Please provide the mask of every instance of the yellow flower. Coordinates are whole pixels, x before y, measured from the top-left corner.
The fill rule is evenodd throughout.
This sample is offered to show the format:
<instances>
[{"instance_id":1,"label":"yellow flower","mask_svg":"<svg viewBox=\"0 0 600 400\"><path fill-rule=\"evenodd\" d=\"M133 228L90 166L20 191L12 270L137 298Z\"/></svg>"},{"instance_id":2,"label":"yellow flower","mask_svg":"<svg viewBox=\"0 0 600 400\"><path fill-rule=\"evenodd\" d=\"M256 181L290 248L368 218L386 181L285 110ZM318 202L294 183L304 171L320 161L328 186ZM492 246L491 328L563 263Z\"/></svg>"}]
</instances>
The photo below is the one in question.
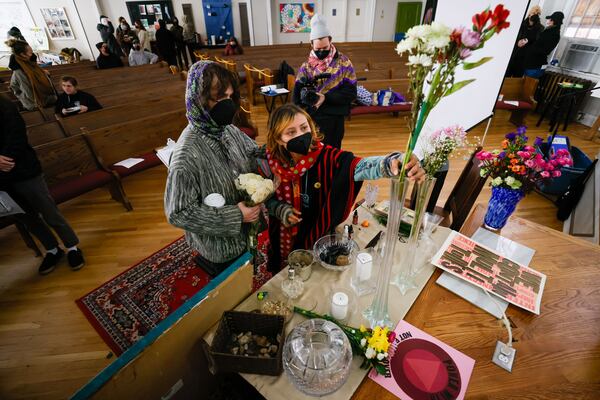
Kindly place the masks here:
<instances>
[{"instance_id":1,"label":"yellow flower","mask_svg":"<svg viewBox=\"0 0 600 400\"><path fill-rule=\"evenodd\" d=\"M389 343L388 338L389 328L386 327L382 329L382 328L378 326L373 329L373 334L368 340L369 346L374 348L378 352L387 352L389 347Z\"/></svg>"},{"instance_id":2,"label":"yellow flower","mask_svg":"<svg viewBox=\"0 0 600 400\"><path fill-rule=\"evenodd\" d=\"M365 333L367 330L365 326L361 324L359 330L361 331L359 332Z\"/></svg>"}]
</instances>

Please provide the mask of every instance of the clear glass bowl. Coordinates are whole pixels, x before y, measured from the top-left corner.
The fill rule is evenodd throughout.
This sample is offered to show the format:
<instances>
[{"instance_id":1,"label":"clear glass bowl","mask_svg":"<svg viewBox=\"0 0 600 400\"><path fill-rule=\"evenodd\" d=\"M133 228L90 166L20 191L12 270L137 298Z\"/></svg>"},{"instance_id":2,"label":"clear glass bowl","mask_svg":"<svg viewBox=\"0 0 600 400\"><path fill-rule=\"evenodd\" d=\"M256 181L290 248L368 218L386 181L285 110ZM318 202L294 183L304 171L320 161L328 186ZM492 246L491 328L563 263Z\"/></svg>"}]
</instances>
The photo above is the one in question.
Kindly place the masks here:
<instances>
[{"instance_id":1,"label":"clear glass bowl","mask_svg":"<svg viewBox=\"0 0 600 400\"><path fill-rule=\"evenodd\" d=\"M335 323L318 318L305 321L294 328L286 339L283 350L283 366L286 374L296 388L305 394L317 397L327 395L336 391L345 383L350 373L352 358L352 352L350 343L344 332Z\"/></svg>"},{"instance_id":2,"label":"clear glass bowl","mask_svg":"<svg viewBox=\"0 0 600 400\"><path fill-rule=\"evenodd\" d=\"M356 258L356 256L360 250L358 245L354 240L345 238L340 234L331 234L323 237L316 241L313 248L314 257L316 262L320 263L324 268L335 271L344 271L354 265ZM331 262L324 260L333 254L346 255L348 258L348 263L344 265L337 265Z\"/></svg>"}]
</instances>

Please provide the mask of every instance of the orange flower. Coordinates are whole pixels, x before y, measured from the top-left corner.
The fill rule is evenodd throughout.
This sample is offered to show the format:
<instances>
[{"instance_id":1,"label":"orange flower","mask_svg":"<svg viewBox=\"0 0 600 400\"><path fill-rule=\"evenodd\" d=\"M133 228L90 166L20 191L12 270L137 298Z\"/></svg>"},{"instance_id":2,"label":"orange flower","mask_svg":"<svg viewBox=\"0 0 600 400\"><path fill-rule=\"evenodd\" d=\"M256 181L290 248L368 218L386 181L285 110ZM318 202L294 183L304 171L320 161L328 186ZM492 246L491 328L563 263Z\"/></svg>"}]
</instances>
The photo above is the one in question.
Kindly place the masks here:
<instances>
[{"instance_id":1,"label":"orange flower","mask_svg":"<svg viewBox=\"0 0 600 400\"><path fill-rule=\"evenodd\" d=\"M508 147L508 140L506 139L502 141L502 148L504 149Z\"/></svg>"},{"instance_id":2,"label":"orange flower","mask_svg":"<svg viewBox=\"0 0 600 400\"><path fill-rule=\"evenodd\" d=\"M509 153L507 157L511 159L515 158L515 155L513 153Z\"/></svg>"},{"instance_id":3,"label":"orange flower","mask_svg":"<svg viewBox=\"0 0 600 400\"><path fill-rule=\"evenodd\" d=\"M510 163L514 165L518 163L519 161L518 159L514 158L513 157L510 161Z\"/></svg>"},{"instance_id":4,"label":"orange flower","mask_svg":"<svg viewBox=\"0 0 600 400\"><path fill-rule=\"evenodd\" d=\"M513 166L511 167L510 167L513 172L518 172L520 171L520 167L518 166Z\"/></svg>"}]
</instances>

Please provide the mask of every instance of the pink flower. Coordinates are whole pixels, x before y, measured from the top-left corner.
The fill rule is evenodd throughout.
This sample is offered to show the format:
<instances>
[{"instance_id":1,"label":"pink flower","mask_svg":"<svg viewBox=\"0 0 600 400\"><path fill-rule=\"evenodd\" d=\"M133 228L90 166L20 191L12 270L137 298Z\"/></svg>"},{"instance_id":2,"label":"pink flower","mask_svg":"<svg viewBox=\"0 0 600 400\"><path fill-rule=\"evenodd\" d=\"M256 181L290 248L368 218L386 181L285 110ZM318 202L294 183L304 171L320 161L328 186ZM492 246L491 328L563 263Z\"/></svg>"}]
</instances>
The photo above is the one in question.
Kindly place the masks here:
<instances>
[{"instance_id":1,"label":"pink flower","mask_svg":"<svg viewBox=\"0 0 600 400\"><path fill-rule=\"evenodd\" d=\"M527 145L523 147L523 149L528 152L534 153L535 152L535 148L531 146Z\"/></svg>"},{"instance_id":2,"label":"pink flower","mask_svg":"<svg viewBox=\"0 0 600 400\"><path fill-rule=\"evenodd\" d=\"M485 151L481 151L476 154L477 159L484 161L488 160L493 159L493 155L489 152Z\"/></svg>"},{"instance_id":3,"label":"pink flower","mask_svg":"<svg viewBox=\"0 0 600 400\"><path fill-rule=\"evenodd\" d=\"M527 151L518 151L517 154L520 157L524 159L529 159L531 157L531 153Z\"/></svg>"},{"instance_id":4,"label":"pink flower","mask_svg":"<svg viewBox=\"0 0 600 400\"><path fill-rule=\"evenodd\" d=\"M523 163L529 168L533 168L535 165L535 161L530 159L531 160L527 160Z\"/></svg>"},{"instance_id":5,"label":"pink flower","mask_svg":"<svg viewBox=\"0 0 600 400\"><path fill-rule=\"evenodd\" d=\"M472 53L468 48L464 48L460 50L459 56L461 59L465 59L469 57Z\"/></svg>"},{"instance_id":6,"label":"pink flower","mask_svg":"<svg viewBox=\"0 0 600 400\"><path fill-rule=\"evenodd\" d=\"M456 28L452 31L452 32L450 36L450 40L455 43L456 43L457 46L461 46L462 42L461 37L462 34L465 29L465 27L461 26Z\"/></svg>"},{"instance_id":7,"label":"pink flower","mask_svg":"<svg viewBox=\"0 0 600 400\"><path fill-rule=\"evenodd\" d=\"M552 171L552 177L556 178L561 176L561 171L557 170L553 170L555 171Z\"/></svg>"},{"instance_id":8,"label":"pink flower","mask_svg":"<svg viewBox=\"0 0 600 400\"><path fill-rule=\"evenodd\" d=\"M546 166L545 170L547 171L551 171L555 170L555 166L553 164L549 163L547 163Z\"/></svg>"},{"instance_id":9,"label":"pink flower","mask_svg":"<svg viewBox=\"0 0 600 400\"><path fill-rule=\"evenodd\" d=\"M550 173L547 171L542 171L540 174L542 178L548 178L550 177Z\"/></svg>"},{"instance_id":10,"label":"pink flower","mask_svg":"<svg viewBox=\"0 0 600 400\"><path fill-rule=\"evenodd\" d=\"M481 38L480 34L469 29L464 29L464 30L461 35L461 40L463 45L468 48L473 49L477 47L481 42Z\"/></svg>"}]
</instances>

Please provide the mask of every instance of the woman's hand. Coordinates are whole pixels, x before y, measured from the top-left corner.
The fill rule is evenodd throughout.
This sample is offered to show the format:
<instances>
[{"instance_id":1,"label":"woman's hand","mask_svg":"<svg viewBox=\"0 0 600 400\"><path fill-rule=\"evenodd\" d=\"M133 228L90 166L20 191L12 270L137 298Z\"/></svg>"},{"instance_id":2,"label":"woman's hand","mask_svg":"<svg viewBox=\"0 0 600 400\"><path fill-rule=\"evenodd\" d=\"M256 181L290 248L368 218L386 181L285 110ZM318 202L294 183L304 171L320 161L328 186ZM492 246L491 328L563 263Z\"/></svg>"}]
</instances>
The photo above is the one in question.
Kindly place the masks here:
<instances>
[{"instance_id":1,"label":"woman's hand","mask_svg":"<svg viewBox=\"0 0 600 400\"><path fill-rule=\"evenodd\" d=\"M411 158L406 167L407 175L409 178L411 180L419 182L423 181L425 175L425 171L421 167L419 159L413 154L411 154ZM390 165L390 170L394 176L398 175L401 165L401 160L397 158L393 158Z\"/></svg>"},{"instance_id":2,"label":"woman's hand","mask_svg":"<svg viewBox=\"0 0 600 400\"><path fill-rule=\"evenodd\" d=\"M2 155L0 155L0 171L5 172L9 172L14 168L15 164L14 160L10 157Z\"/></svg>"},{"instance_id":3,"label":"woman's hand","mask_svg":"<svg viewBox=\"0 0 600 400\"><path fill-rule=\"evenodd\" d=\"M293 208L291 214L289 214L288 218L285 224L287 228L288 227L295 225L301 222L302 220L301 216L301 212Z\"/></svg>"},{"instance_id":4,"label":"woman's hand","mask_svg":"<svg viewBox=\"0 0 600 400\"><path fill-rule=\"evenodd\" d=\"M254 222L258 220L260 212L260 206L249 207L244 204L244 202L240 202L237 204L240 209L242 213L243 218L243 222Z\"/></svg>"},{"instance_id":5,"label":"woman's hand","mask_svg":"<svg viewBox=\"0 0 600 400\"><path fill-rule=\"evenodd\" d=\"M84 105L80 105L80 109L79 113L84 113L88 111L88 107Z\"/></svg>"}]
</instances>

